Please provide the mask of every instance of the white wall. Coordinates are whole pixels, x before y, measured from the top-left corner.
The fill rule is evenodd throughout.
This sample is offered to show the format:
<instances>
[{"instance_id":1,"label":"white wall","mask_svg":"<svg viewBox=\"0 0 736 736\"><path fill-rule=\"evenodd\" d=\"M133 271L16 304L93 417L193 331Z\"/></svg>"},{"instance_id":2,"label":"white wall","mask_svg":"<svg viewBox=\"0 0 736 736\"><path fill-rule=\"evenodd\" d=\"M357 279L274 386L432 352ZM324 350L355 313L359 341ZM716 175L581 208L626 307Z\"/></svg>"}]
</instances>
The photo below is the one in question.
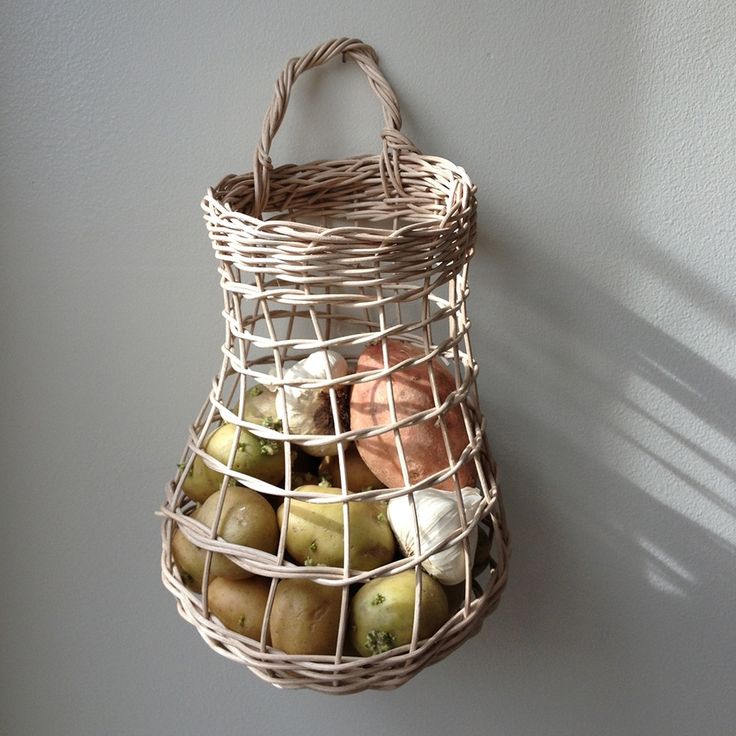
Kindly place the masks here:
<instances>
[{"instance_id":1,"label":"white wall","mask_svg":"<svg viewBox=\"0 0 736 736\"><path fill-rule=\"evenodd\" d=\"M736 716L735 561L736 311L736 137L736 13L730 0L619 2L192 2L32 2L5 4L0 25L1 139L0 291L2 430L2 675L0 732L19 735L343 733L362 734L723 735L732 733ZM197 204L205 189L229 171L247 170L274 79L285 60L332 36L359 36L375 46L403 104L407 133L425 150L463 163L479 187L480 237L472 274L473 341L481 365L480 386L514 536L511 580L501 606L471 643L395 692L337 698L276 690L211 651L178 615L158 576L158 521L153 515L217 365L222 332L216 271ZM381 114L357 69L339 64L301 79L273 152L276 163L375 150Z\"/></svg>"}]
</instances>

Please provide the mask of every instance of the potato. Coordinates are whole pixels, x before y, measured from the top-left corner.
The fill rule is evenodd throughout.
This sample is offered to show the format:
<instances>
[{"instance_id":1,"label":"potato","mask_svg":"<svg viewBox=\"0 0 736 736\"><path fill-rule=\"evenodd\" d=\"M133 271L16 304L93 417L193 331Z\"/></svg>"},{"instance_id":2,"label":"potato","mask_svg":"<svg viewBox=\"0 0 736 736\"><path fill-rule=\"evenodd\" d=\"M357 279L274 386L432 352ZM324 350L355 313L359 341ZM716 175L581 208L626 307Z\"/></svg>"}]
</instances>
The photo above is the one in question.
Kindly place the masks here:
<instances>
[{"instance_id":1,"label":"potato","mask_svg":"<svg viewBox=\"0 0 736 736\"><path fill-rule=\"evenodd\" d=\"M400 429L410 483L415 483L428 476L446 469L448 462L441 426L436 418ZM392 375L393 392L397 418L401 420L419 412L434 408L434 404L427 363L402 369ZM372 381L354 384L350 405L351 430L384 426L391 422L388 401L388 379L380 378ZM386 433L356 441L357 448L366 465L385 486L392 487L405 486L393 432ZM467 445L468 438L460 406L456 406L443 415L452 454L456 461ZM454 377L436 358L432 364L439 400L443 402L456 387ZM365 349L358 359L356 373L383 369L382 345L378 343ZM407 359L424 355L422 351L411 345L397 340L388 340L389 365L393 366ZM475 485L475 474L471 464L466 463L457 473L460 487ZM456 485L452 477L434 487L446 490L454 490Z\"/></svg>"},{"instance_id":2,"label":"potato","mask_svg":"<svg viewBox=\"0 0 736 736\"><path fill-rule=\"evenodd\" d=\"M243 418L247 421L268 426L272 426L278 422L278 415L276 409L276 401L277 393L268 390L257 383L247 391L244 407ZM237 407L234 411L237 413Z\"/></svg>"},{"instance_id":3,"label":"potato","mask_svg":"<svg viewBox=\"0 0 736 736\"><path fill-rule=\"evenodd\" d=\"M309 565L342 567L344 549L343 502L317 504L291 499L286 536L286 548L290 555L301 564ZM385 502L373 501L349 501L350 557L350 569L365 571L373 569L389 562L394 558L395 540L387 519ZM296 492L342 495L340 488L327 488L320 486L301 486ZM284 522L284 503L277 512L280 528Z\"/></svg>"},{"instance_id":4,"label":"potato","mask_svg":"<svg viewBox=\"0 0 736 736\"><path fill-rule=\"evenodd\" d=\"M205 556L203 551L190 542L178 528L172 537L171 546L172 557L178 569L184 585L196 592L200 592L204 573Z\"/></svg>"},{"instance_id":5,"label":"potato","mask_svg":"<svg viewBox=\"0 0 736 736\"><path fill-rule=\"evenodd\" d=\"M291 477L292 481L292 490L306 485L317 485L320 480L317 476L309 472L293 472Z\"/></svg>"},{"instance_id":6,"label":"potato","mask_svg":"<svg viewBox=\"0 0 736 736\"><path fill-rule=\"evenodd\" d=\"M309 579L283 579L277 585L269 622L269 629L273 646L288 654L319 655L335 654L336 649L341 609L341 588L324 586Z\"/></svg>"},{"instance_id":7,"label":"potato","mask_svg":"<svg viewBox=\"0 0 736 736\"><path fill-rule=\"evenodd\" d=\"M270 581L262 577L254 577L247 579L234 581L219 577L212 580L208 587L208 603L210 611L228 628L242 635L259 641L270 587Z\"/></svg>"},{"instance_id":8,"label":"potato","mask_svg":"<svg viewBox=\"0 0 736 736\"><path fill-rule=\"evenodd\" d=\"M238 443L238 448L232 466L235 471L246 474L273 485L277 484L283 479L285 472L283 443L273 440L264 440L241 428ZM237 428L234 424L225 423L212 433L205 446L205 452L223 464L227 465L236 434ZM222 475L218 473L217 476L222 480Z\"/></svg>"},{"instance_id":9,"label":"potato","mask_svg":"<svg viewBox=\"0 0 736 736\"><path fill-rule=\"evenodd\" d=\"M177 530L172 541L172 551L176 564L180 571L184 583L193 590L200 592L203 580L206 561L206 550L196 546L179 530ZM220 576L235 580L250 577L251 574L221 554L213 552L210 570L210 579L214 576Z\"/></svg>"},{"instance_id":10,"label":"potato","mask_svg":"<svg viewBox=\"0 0 736 736\"><path fill-rule=\"evenodd\" d=\"M363 490L380 488L384 486L367 466L362 459L355 445L351 445L345 453L344 459L347 489L353 492L358 492ZM340 464L338 456L329 456L322 459L319 469L320 476L327 479L333 487L341 488Z\"/></svg>"},{"instance_id":11,"label":"potato","mask_svg":"<svg viewBox=\"0 0 736 736\"><path fill-rule=\"evenodd\" d=\"M352 601L350 619L351 641L361 656L371 656L410 643L414 617L416 575L413 569L392 576L375 578L361 587ZM419 641L434 634L449 619L449 609L447 597L441 585L426 573L422 572L421 610L418 635Z\"/></svg>"},{"instance_id":12,"label":"potato","mask_svg":"<svg viewBox=\"0 0 736 736\"><path fill-rule=\"evenodd\" d=\"M321 458L316 458L306 453L301 449L293 445L291 447L292 458L291 469L291 488L295 489L303 485L316 485L320 480L318 473L318 469Z\"/></svg>"},{"instance_id":13,"label":"potato","mask_svg":"<svg viewBox=\"0 0 736 736\"><path fill-rule=\"evenodd\" d=\"M279 483L284 477L283 446L280 442L263 440L242 428L239 440L241 447L236 454L233 466L236 471L243 472L273 484ZM222 486L223 474L209 468L200 456L196 456L183 483L183 489L186 495L200 504ZM235 434L235 425L224 424L209 433L202 446L206 453L226 466ZM254 393L249 395L244 414L246 420L270 426L275 422L273 416L263 416L256 410L263 407L253 406L258 400Z\"/></svg>"},{"instance_id":14,"label":"potato","mask_svg":"<svg viewBox=\"0 0 736 736\"><path fill-rule=\"evenodd\" d=\"M191 499L199 503L201 503L221 487L223 475L209 468L204 462L200 456L196 456L184 481L183 486L184 493Z\"/></svg>"},{"instance_id":15,"label":"potato","mask_svg":"<svg viewBox=\"0 0 736 736\"><path fill-rule=\"evenodd\" d=\"M240 486L231 486L226 489L226 495L218 527L218 536L230 543L258 549L271 553L276 553L279 535L275 512L269 503L259 493ZM250 577L251 574L220 553L213 553L210 577L223 577L234 580ZM207 526L212 526L221 492L219 491L212 495L197 509L193 512L193 517ZM198 566L189 563L193 569L187 569L190 575L201 584L206 552L190 544L195 551L187 550L187 554L198 561Z\"/></svg>"}]
</instances>

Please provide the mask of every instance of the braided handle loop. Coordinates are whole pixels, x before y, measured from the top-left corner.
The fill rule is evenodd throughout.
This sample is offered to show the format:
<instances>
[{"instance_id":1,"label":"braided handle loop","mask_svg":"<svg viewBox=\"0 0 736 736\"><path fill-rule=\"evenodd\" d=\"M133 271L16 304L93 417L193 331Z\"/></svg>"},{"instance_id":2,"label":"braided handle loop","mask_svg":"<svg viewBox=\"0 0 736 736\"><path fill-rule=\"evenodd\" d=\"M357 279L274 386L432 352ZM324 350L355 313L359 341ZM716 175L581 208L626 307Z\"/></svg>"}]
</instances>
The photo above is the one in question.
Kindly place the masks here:
<instances>
[{"instance_id":1,"label":"braided handle loop","mask_svg":"<svg viewBox=\"0 0 736 736\"><path fill-rule=\"evenodd\" d=\"M270 150L273 139L283 120L288 104L292 87L297 78L305 71L323 64L340 55L353 61L365 72L371 87L381 103L385 127L382 133L383 142L382 153L382 171L387 195L389 181L398 192L403 192L398 176L399 169L396 154L400 151L418 152L412 142L400 132L401 124L401 115L396 94L378 66L377 54L373 48L357 39L343 38L327 41L303 56L291 59L284 68L276 82L274 96L264 118L260 140L256 148L253 165L254 181L254 216L261 217L268 201L272 166Z\"/></svg>"}]
</instances>

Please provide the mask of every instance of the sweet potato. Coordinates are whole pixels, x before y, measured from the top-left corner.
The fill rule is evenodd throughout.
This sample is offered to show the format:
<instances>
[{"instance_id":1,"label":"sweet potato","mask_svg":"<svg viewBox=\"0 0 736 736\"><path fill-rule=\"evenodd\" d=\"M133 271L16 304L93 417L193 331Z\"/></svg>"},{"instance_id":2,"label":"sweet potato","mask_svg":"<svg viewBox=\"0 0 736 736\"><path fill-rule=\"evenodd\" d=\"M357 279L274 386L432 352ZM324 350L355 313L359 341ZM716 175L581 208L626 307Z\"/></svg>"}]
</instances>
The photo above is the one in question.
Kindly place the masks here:
<instances>
[{"instance_id":1,"label":"sweet potato","mask_svg":"<svg viewBox=\"0 0 736 736\"><path fill-rule=\"evenodd\" d=\"M449 467L440 421L436 417L400 429L410 484ZM393 395L398 420L435 407L428 369L428 363L417 366L407 367L392 374ZM388 378L379 378L372 381L354 384L350 406L351 429L359 429L384 426L391 423L388 399ZM366 465L378 479L388 487L399 487L405 485L393 431L356 441L357 449ZM444 415L444 424L447 431L451 452L455 462L469 442L460 406L456 406ZM422 356L423 352L412 345L398 340L387 340L389 365L393 366L407 359ZM367 347L358 359L356 372L379 370L384 367L381 342ZM439 360L433 359L432 366L440 402L456 389L454 378ZM457 474L460 486L472 486L476 482L472 462L462 466ZM446 490L455 490L455 480L451 477L434 487Z\"/></svg>"}]
</instances>

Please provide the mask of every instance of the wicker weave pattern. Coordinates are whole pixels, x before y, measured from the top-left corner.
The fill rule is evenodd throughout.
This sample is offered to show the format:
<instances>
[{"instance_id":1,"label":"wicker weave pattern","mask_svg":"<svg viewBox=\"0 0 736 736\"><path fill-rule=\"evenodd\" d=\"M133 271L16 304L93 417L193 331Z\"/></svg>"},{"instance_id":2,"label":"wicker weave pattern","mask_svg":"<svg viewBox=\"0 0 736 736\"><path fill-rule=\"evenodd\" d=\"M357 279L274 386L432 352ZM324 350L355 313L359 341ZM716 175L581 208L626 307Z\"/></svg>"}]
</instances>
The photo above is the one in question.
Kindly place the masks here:
<instances>
[{"instance_id":1,"label":"wicker weave pattern","mask_svg":"<svg viewBox=\"0 0 736 736\"><path fill-rule=\"evenodd\" d=\"M266 116L252 172L225 177L202 201L208 233L219 264L226 326L222 364L203 407L192 424L179 471L170 484L162 507L163 581L176 598L179 611L215 651L244 664L263 679L282 687L303 687L334 693L397 687L427 665L441 659L478 630L484 617L497 605L506 580L508 535L476 389L477 365L472 357L467 310L469 260L473 254L476 226L475 189L463 170L443 158L423 156L400 131L401 118L395 94L378 68L375 51L356 39L337 39L289 62L277 81L274 99ZM294 442L316 446L337 441L342 480L346 562L342 568L298 566L287 560L283 530L276 555L227 543L215 535L222 503L211 529L189 516L195 505L183 494L182 485L196 455L225 476L223 487L233 480L287 504L297 495L291 485L291 449ZM474 518L465 518L457 533L413 557L398 559L369 572L350 569L345 451L351 442L386 433L394 438L404 481L403 486L350 493L350 502L385 500L451 480L460 499L459 467L471 465L484 498ZM421 587L420 563L445 546L466 539L476 525L484 525L492 539L491 562L474 578L466 559L466 579L454 615L431 638L419 642L417 614L411 643L368 658L345 654L351 586L375 577L416 569L417 586ZM359 64L382 105L385 124L381 154L273 168L269 156L271 140L282 122L292 85L301 73L341 55ZM171 558L171 538L176 528L201 549L223 553L247 571L273 580L260 641L250 640L224 627L208 610L209 560L200 595L186 588ZM267 646L269 616L278 579L303 577L343 591L337 653L332 656L297 656L285 654ZM346 426L338 408L338 392L363 382L390 377L404 368L426 364L434 399L434 407L399 419L392 391L388 392L389 423L359 431ZM281 430L246 421L241 408L248 390L270 372L285 414L284 385L329 389L334 436L291 434L286 420ZM222 422L232 423L260 437L284 442L286 478L280 487L233 470L234 450L226 466L203 451L206 436ZM427 422L441 426L444 441L437 453L448 458L443 469L411 484L400 429ZM341 352L354 372L318 381L288 381L284 376L287 363L327 348ZM455 406L460 409L468 440L463 453L453 456L444 421ZM355 372L355 359L366 346L380 342L385 364L378 370ZM390 366L386 349L389 337L420 347L422 355ZM455 375L455 389L441 401L433 370L435 357ZM335 504L336 496L299 493L299 500Z\"/></svg>"}]
</instances>

